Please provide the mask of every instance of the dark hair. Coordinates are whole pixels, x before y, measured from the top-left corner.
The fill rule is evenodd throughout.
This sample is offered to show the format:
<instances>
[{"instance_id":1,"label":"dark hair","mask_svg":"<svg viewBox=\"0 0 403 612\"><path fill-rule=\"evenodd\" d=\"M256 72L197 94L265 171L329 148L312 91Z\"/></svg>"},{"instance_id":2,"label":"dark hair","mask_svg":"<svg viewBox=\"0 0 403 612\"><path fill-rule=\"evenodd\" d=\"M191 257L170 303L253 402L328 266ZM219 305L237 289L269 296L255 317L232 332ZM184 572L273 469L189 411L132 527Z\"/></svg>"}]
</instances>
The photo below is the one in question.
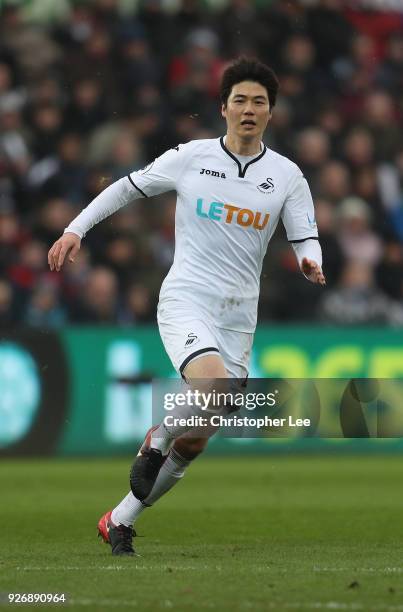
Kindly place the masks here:
<instances>
[{"instance_id":1,"label":"dark hair","mask_svg":"<svg viewBox=\"0 0 403 612\"><path fill-rule=\"evenodd\" d=\"M253 81L258 83L265 87L267 91L271 110L275 106L276 98L279 86L279 82L276 75L273 70L266 65L256 59L241 57L232 63L224 72L221 80L220 93L221 103L226 106L232 87L238 83L245 81Z\"/></svg>"}]
</instances>

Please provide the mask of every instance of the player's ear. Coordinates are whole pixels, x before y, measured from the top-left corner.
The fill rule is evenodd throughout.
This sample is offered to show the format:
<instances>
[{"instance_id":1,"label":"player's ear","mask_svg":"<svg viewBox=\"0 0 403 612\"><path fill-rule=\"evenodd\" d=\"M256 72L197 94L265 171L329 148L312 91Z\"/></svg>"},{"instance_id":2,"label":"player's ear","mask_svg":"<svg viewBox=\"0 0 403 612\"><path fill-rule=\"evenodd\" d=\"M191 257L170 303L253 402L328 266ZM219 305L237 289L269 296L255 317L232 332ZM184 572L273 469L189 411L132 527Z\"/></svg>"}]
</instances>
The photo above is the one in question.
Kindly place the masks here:
<instances>
[{"instance_id":1,"label":"player's ear","mask_svg":"<svg viewBox=\"0 0 403 612\"><path fill-rule=\"evenodd\" d=\"M223 118L224 117L225 119L226 115L226 104L222 104L221 109L221 113Z\"/></svg>"}]
</instances>

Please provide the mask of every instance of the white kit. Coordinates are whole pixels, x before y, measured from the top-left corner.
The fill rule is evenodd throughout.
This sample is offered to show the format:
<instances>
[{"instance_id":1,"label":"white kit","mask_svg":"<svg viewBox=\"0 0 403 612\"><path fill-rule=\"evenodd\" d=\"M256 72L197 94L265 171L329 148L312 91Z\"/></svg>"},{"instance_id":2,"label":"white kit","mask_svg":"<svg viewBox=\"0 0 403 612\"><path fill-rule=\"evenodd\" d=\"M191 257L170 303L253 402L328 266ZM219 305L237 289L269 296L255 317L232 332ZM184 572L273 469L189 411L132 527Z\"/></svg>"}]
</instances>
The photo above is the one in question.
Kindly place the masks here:
<instances>
[{"instance_id":1,"label":"white kit","mask_svg":"<svg viewBox=\"0 0 403 612\"><path fill-rule=\"evenodd\" d=\"M106 189L85 208L66 230L82 237L93 225L135 199L148 197L172 190L177 191L176 226L175 235L176 241L174 262L161 287L158 315L158 321L162 338L176 369L181 370L194 356L218 350L222 352L224 330L240 332L239 355L244 354L246 367L256 323L261 269L267 246L281 218L299 261L306 256L321 265L322 261L312 199L308 185L300 170L293 162L261 145L261 153L244 163L226 148L224 138L193 141L170 150L143 169L121 179ZM192 334L197 337L190 344Z\"/></svg>"}]
</instances>

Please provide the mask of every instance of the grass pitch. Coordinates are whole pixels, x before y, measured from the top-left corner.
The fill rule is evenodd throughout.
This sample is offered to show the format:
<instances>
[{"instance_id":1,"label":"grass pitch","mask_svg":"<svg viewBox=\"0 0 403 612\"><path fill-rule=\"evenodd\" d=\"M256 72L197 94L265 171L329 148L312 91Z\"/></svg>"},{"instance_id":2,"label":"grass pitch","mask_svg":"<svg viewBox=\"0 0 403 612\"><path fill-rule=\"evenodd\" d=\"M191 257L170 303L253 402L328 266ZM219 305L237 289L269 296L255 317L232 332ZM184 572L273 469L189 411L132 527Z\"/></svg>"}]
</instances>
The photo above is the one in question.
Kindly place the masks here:
<instances>
[{"instance_id":1,"label":"grass pitch","mask_svg":"<svg viewBox=\"0 0 403 612\"><path fill-rule=\"evenodd\" d=\"M114 505L127 490L127 475L131 460L37 460L3 461L0 466L1 506L0 593L37 593L66 593L70 609L95 610L188 611L192 610L241 611L324 610L403 611L403 579L402 510L403 502L402 459L397 457L245 457L221 458L201 457L189 470L182 482L153 508L145 511L138 521L137 528L142 537L134 541L140 556L132 558L111 557L109 548L95 537L98 517ZM41 605L49 609L59 609L63 606Z\"/></svg>"}]
</instances>

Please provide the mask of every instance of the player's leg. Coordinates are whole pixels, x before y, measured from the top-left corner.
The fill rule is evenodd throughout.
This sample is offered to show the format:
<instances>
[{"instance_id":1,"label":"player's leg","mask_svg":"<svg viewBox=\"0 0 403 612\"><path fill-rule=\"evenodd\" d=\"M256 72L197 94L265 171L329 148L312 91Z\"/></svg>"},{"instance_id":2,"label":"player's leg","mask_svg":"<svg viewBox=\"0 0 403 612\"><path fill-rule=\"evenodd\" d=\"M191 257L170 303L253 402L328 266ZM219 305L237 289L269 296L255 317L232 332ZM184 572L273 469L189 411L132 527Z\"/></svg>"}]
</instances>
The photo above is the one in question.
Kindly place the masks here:
<instances>
[{"instance_id":1,"label":"player's leg","mask_svg":"<svg viewBox=\"0 0 403 612\"><path fill-rule=\"evenodd\" d=\"M105 514L98 523L98 531L103 540L112 545L112 555L133 555L132 539L135 534L132 525L146 508L151 506L177 484L183 477L186 469L189 465L204 449L209 437L193 437L190 431L175 440L167 455L158 470L149 494L141 501L130 491L114 510ZM221 357L216 355L202 355L189 362L183 373L190 378L224 377L228 375ZM149 448L151 437L149 432L142 447Z\"/></svg>"},{"instance_id":2,"label":"player's leg","mask_svg":"<svg viewBox=\"0 0 403 612\"><path fill-rule=\"evenodd\" d=\"M188 438L200 437L209 438L217 429L210 427L200 427L195 429L187 424L190 417L206 419L207 414L204 406L192 402L184 406L177 406L170 412L171 422L167 424L165 418L147 437L132 467L130 478L131 489L135 497L141 501L146 501L156 482L158 475L176 440L185 434L190 433L182 442L182 449ZM197 392L207 394L215 388L215 392L226 391L226 382L228 375L222 358L219 354L209 355L196 356L191 360L182 371L188 388L193 393Z\"/></svg>"},{"instance_id":3,"label":"player's leg","mask_svg":"<svg viewBox=\"0 0 403 612\"><path fill-rule=\"evenodd\" d=\"M186 374L201 378L206 374L212 372L219 376L226 376L226 371L223 361L219 354L219 348L215 338L215 330L214 325L205 314L198 312L197 306L174 301L168 305L159 306L158 315L159 331L166 351L175 369L185 379ZM153 433L150 440L145 441L132 467L130 480L133 493L139 500L144 501L150 493L159 472L175 440L185 433L189 428L184 427L173 432L167 430L159 425ZM178 412L178 405L169 415L176 418L188 415L187 407L182 407L182 415L172 414Z\"/></svg>"},{"instance_id":4,"label":"player's leg","mask_svg":"<svg viewBox=\"0 0 403 612\"><path fill-rule=\"evenodd\" d=\"M207 436L196 438L188 433L177 438L161 468L150 494L143 502L137 499L131 491L114 510L113 513L108 513L99 521L99 530L104 540L112 544L112 554L133 554L131 539L133 535L132 524L142 512L146 508L152 505L182 479L188 465L204 450L208 440ZM214 349L213 354L204 354L187 359L187 363L182 372L188 379L225 378L229 374L235 378L245 378L247 375L252 336L247 334L239 334L222 330L216 330L217 344L221 349ZM205 338L204 346L210 346L213 341L211 337ZM172 360L176 368L180 371L179 359ZM127 552L129 539L131 552ZM111 541L115 541L115 549Z\"/></svg>"},{"instance_id":5,"label":"player's leg","mask_svg":"<svg viewBox=\"0 0 403 612\"><path fill-rule=\"evenodd\" d=\"M208 442L209 436L193 437L190 431L175 440L174 444L160 470L150 494L142 503L130 492L119 506L115 510L113 515L116 519L129 526L135 521L145 508L152 505L180 481L189 465L204 449ZM238 381L245 381L248 375L249 362L253 339L253 335L244 333L232 332L228 330L216 330L216 335L220 349L220 355L210 355L196 358L189 362L183 372L187 380L192 381L211 379L225 379L229 375Z\"/></svg>"},{"instance_id":6,"label":"player's leg","mask_svg":"<svg viewBox=\"0 0 403 612\"><path fill-rule=\"evenodd\" d=\"M224 363L223 359L219 353L213 354L204 356L202 355L190 361L183 370L183 375L187 381L191 381L201 379L221 379L228 378L228 373Z\"/></svg>"},{"instance_id":7,"label":"player's leg","mask_svg":"<svg viewBox=\"0 0 403 612\"><path fill-rule=\"evenodd\" d=\"M158 500L175 486L183 477L187 468L190 464L204 449L208 440L207 438L192 438L186 434L176 440L158 474L157 478L149 496L143 501L138 500L131 491L125 497L112 512L111 519L112 523L116 525L123 525L127 527L131 527L146 508L153 506Z\"/></svg>"},{"instance_id":8,"label":"player's leg","mask_svg":"<svg viewBox=\"0 0 403 612\"><path fill-rule=\"evenodd\" d=\"M193 437L190 431L175 440L159 471L154 484L149 495L142 502L130 491L125 497L105 520L109 520L109 529L119 526L130 528L144 510L146 508L151 506L176 485L183 477L186 469L190 464L204 449L208 441L208 436L198 437ZM219 355L209 355L196 358L189 363L183 372L187 379L226 378L227 374L223 360ZM144 445L149 446L150 431ZM118 545L117 551L121 550Z\"/></svg>"}]
</instances>

